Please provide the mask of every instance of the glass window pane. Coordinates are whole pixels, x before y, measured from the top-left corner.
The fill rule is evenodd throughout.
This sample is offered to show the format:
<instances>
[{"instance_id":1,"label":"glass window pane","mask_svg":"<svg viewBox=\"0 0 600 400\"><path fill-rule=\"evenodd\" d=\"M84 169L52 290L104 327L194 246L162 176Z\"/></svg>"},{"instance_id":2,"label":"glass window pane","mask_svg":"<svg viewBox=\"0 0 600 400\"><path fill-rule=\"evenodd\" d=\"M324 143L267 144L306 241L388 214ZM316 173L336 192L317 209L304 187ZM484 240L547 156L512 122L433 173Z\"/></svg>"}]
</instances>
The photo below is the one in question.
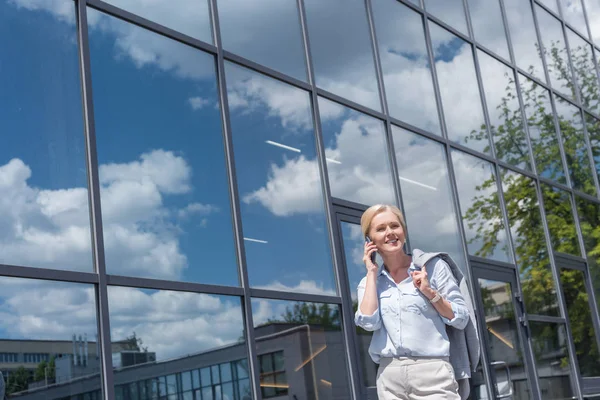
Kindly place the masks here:
<instances>
[{"instance_id":1,"label":"glass window pane","mask_svg":"<svg viewBox=\"0 0 600 400\"><path fill-rule=\"evenodd\" d=\"M586 113L585 115L586 119L586 125L588 136L591 146L595 169L600 181L600 121L597 119Z\"/></svg>"},{"instance_id":2,"label":"glass window pane","mask_svg":"<svg viewBox=\"0 0 600 400\"><path fill-rule=\"evenodd\" d=\"M396 0L384 0L372 2L380 56L389 111L392 116L417 127L431 132L440 135L441 131L433 85L431 67L425 41L422 16Z\"/></svg>"},{"instance_id":3,"label":"glass window pane","mask_svg":"<svg viewBox=\"0 0 600 400\"><path fill-rule=\"evenodd\" d=\"M175 8L169 1L153 1L147 2L141 1L119 0L107 0L107 2L125 10L182 33L212 44L212 31L209 12L208 1L204 0L182 3ZM123 39L128 43L122 43L123 46L131 47L131 51L142 50L146 50L139 53L140 57L148 56L147 51L151 51L159 49L156 42L146 44L142 37L136 35L133 29L126 29L122 31ZM98 19L92 18L91 24L97 23Z\"/></svg>"},{"instance_id":4,"label":"glass window pane","mask_svg":"<svg viewBox=\"0 0 600 400\"><path fill-rule=\"evenodd\" d=\"M201 387L200 374L200 373L198 369L194 369L192 372L192 380L193 388L196 389L200 387Z\"/></svg>"},{"instance_id":5,"label":"glass window pane","mask_svg":"<svg viewBox=\"0 0 600 400\"><path fill-rule=\"evenodd\" d=\"M541 184L547 222L554 251L580 256L580 250L575 227L571 199L569 193L545 184Z\"/></svg>"},{"instance_id":6,"label":"glass window pane","mask_svg":"<svg viewBox=\"0 0 600 400\"><path fill-rule=\"evenodd\" d=\"M592 287L594 291L598 309L600 309L600 252L598 251L600 248L600 204L590 202L586 200L576 197L579 221L583 239Z\"/></svg>"},{"instance_id":7,"label":"glass window pane","mask_svg":"<svg viewBox=\"0 0 600 400\"><path fill-rule=\"evenodd\" d=\"M566 163L568 167L573 187L591 195L596 195L596 190L595 183L593 179L593 170L591 166L586 143L581 111L576 107L559 97L555 97L557 114L559 122L566 159Z\"/></svg>"},{"instance_id":8,"label":"glass window pane","mask_svg":"<svg viewBox=\"0 0 600 400\"><path fill-rule=\"evenodd\" d=\"M565 44L565 41L560 21L544 10L540 7L536 5L536 12L547 66L550 78L550 82L554 89L573 99L575 98L572 77L572 71L569 62Z\"/></svg>"},{"instance_id":9,"label":"glass window pane","mask_svg":"<svg viewBox=\"0 0 600 400\"><path fill-rule=\"evenodd\" d=\"M228 62L225 66L227 77L228 93L237 177L240 196L246 256L251 285L278 290L334 294L336 290L324 211L322 190L309 97L308 93L242 68ZM286 260L286 268L281 268L282 259Z\"/></svg>"},{"instance_id":10,"label":"glass window pane","mask_svg":"<svg viewBox=\"0 0 600 400\"><path fill-rule=\"evenodd\" d=\"M600 112L600 107L599 98L600 88L598 84L598 76L596 72L595 65L593 58L592 47L579 36L569 29L567 29L567 37L569 44L571 59L577 81L579 91L582 105L591 110L596 112Z\"/></svg>"},{"instance_id":11,"label":"glass window pane","mask_svg":"<svg viewBox=\"0 0 600 400\"><path fill-rule=\"evenodd\" d=\"M289 382L299 386L293 392L305 393L301 398L312 399L350 399L349 380L347 375L346 354L341 323L341 311L338 305L261 299L253 298L252 303L254 325L257 342L257 352L262 355L261 360L266 356L270 359L268 368L261 368L260 380L264 396L287 395ZM273 370L273 358L275 352L281 352L286 371L268 372Z\"/></svg>"},{"instance_id":12,"label":"glass window pane","mask_svg":"<svg viewBox=\"0 0 600 400\"><path fill-rule=\"evenodd\" d=\"M81 396L85 393L101 389L101 362L98 357L96 309L94 285L3 277L0 277L2 316L0 320L0 340L3 352L18 353L12 363L1 363L7 399L18 399L37 398L47 400L60 400L67 396Z\"/></svg>"},{"instance_id":13,"label":"glass window pane","mask_svg":"<svg viewBox=\"0 0 600 400\"><path fill-rule=\"evenodd\" d=\"M108 24L130 29L145 40L170 49L177 57L163 57L155 64L140 65L115 56L114 50L119 37L96 28L90 31L90 46L93 75L95 116L101 189L104 236L107 270L114 274L231 285L238 285L237 268L231 223L229 196L214 63L214 57L197 50L89 9L90 15ZM213 267L219 263L218 273Z\"/></svg>"},{"instance_id":14,"label":"glass window pane","mask_svg":"<svg viewBox=\"0 0 600 400\"><path fill-rule=\"evenodd\" d=\"M243 321L240 298L230 296L110 286L108 292L110 314L113 364L115 368L114 379L116 385L136 381L142 376L154 379L159 378L158 397L172 395L177 399L178 385L176 374L164 375L181 368L182 363L199 368L202 372L202 382L204 386L210 385L210 375L206 379L204 371L210 371L211 367L216 368L218 382L218 364L246 358L246 345L243 339ZM161 368L156 368L156 362L160 362Z\"/></svg>"},{"instance_id":15,"label":"glass window pane","mask_svg":"<svg viewBox=\"0 0 600 400\"><path fill-rule=\"evenodd\" d=\"M490 145L485 123L480 93L477 82L471 45L437 25L430 22L430 29L436 68L437 72L449 139L482 152L490 153Z\"/></svg>"},{"instance_id":16,"label":"glass window pane","mask_svg":"<svg viewBox=\"0 0 600 400\"><path fill-rule=\"evenodd\" d=\"M300 23L296 1L292 0L257 3L244 0L218 0L219 19L223 44L223 48L253 61L301 80L307 80L306 68Z\"/></svg>"},{"instance_id":17,"label":"glass window pane","mask_svg":"<svg viewBox=\"0 0 600 400\"><path fill-rule=\"evenodd\" d=\"M0 128L4 139L0 151L0 219L2 227L0 238L0 264L92 272L92 263L84 134L82 119L78 55L74 3L68 0L57 1L23 8L16 2L0 1L0 58L2 62L0 77Z\"/></svg>"},{"instance_id":18,"label":"glass window pane","mask_svg":"<svg viewBox=\"0 0 600 400\"><path fill-rule=\"evenodd\" d=\"M206 387L211 385L212 383L210 368L211 367L205 367L200 370L201 378L201 383L202 387Z\"/></svg>"},{"instance_id":19,"label":"glass window pane","mask_svg":"<svg viewBox=\"0 0 600 400\"><path fill-rule=\"evenodd\" d=\"M425 9L431 14L459 31L465 35L469 35L467 27L464 8L462 0L424 0Z\"/></svg>"},{"instance_id":20,"label":"glass window pane","mask_svg":"<svg viewBox=\"0 0 600 400\"><path fill-rule=\"evenodd\" d=\"M566 183L565 175L561 158L559 144L554 121L554 117L548 91L522 75L519 75L519 78L526 117L527 126L530 138L533 154L537 169L537 173L544 178L548 178L561 183Z\"/></svg>"},{"instance_id":21,"label":"glass window pane","mask_svg":"<svg viewBox=\"0 0 600 400\"><path fill-rule=\"evenodd\" d=\"M192 389L192 372L190 371L185 371L187 372L182 372L181 375L182 391L186 392Z\"/></svg>"},{"instance_id":22,"label":"glass window pane","mask_svg":"<svg viewBox=\"0 0 600 400\"><path fill-rule=\"evenodd\" d=\"M367 20L364 0L306 0L305 5L316 83L319 87L352 101L376 110L381 111L370 33Z\"/></svg>"},{"instance_id":23,"label":"glass window pane","mask_svg":"<svg viewBox=\"0 0 600 400\"><path fill-rule=\"evenodd\" d=\"M227 384L223 384L221 388L222 392L221 391L222 400L234 400L234 395L233 384L231 383L225 383Z\"/></svg>"},{"instance_id":24,"label":"glass window pane","mask_svg":"<svg viewBox=\"0 0 600 400\"><path fill-rule=\"evenodd\" d=\"M600 376L600 358L590 307L589 299L586 287L586 280L583 272L578 270L560 269L560 280L564 295L575 348L581 376L585 377Z\"/></svg>"},{"instance_id":25,"label":"glass window pane","mask_svg":"<svg viewBox=\"0 0 600 400\"><path fill-rule=\"evenodd\" d=\"M492 165L488 162L459 151L453 150L452 157L464 227L467 241L469 254L505 262L512 262L507 240L507 234L502 212L500 207L495 173Z\"/></svg>"},{"instance_id":26,"label":"glass window pane","mask_svg":"<svg viewBox=\"0 0 600 400\"><path fill-rule=\"evenodd\" d=\"M466 267L466 262L460 239L459 228L450 186L446 157L443 145L403 129L393 126L392 130L402 196L411 247L425 249L434 247L443 248L445 252L449 253L461 268ZM364 276L364 264L362 264L360 279ZM357 258L359 263L363 256Z\"/></svg>"},{"instance_id":27,"label":"glass window pane","mask_svg":"<svg viewBox=\"0 0 600 400\"><path fill-rule=\"evenodd\" d=\"M323 98L319 98L319 107L321 111L322 129L331 194L335 197L364 204L374 204L381 203L396 204L394 193L387 146L385 128L383 121L373 118Z\"/></svg>"},{"instance_id":28,"label":"glass window pane","mask_svg":"<svg viewBox=\"0 0 600 400\"><path fill-rule=\"evenodd\" d=\"M543 222L540 211L536 185L532 179L520 174L502 168L501 174L503 194L518 268L526 310L530 314L559 315L556 293L547 245L543 228Z\"/></svg>"},{"instance_id":29,"label":"glass window pane","mask_svg":"<svg viewBox=\"0 0 600 400\"><path fill-rule=\"evenodd\" d=\"M249 376L247 360L243 359L245 360L240 360L236 362L237 374L238 379L246 378Z\"/></svg>"},{"instance_id":30,"label":"glass window pane","mask_svg":"<svg viewBox=\"0 0 600 400\"><path fill-rule=\"evenodd\" d=\"M482 51L478 50L478 56L490 123L489 129L494 142L497 158L511 164L527 170L531 170L531 159L528 142L524 128L524 123L516 90L514 70L508 67Z\"/></svg>"},{"instance_id":31,"label":"glass window pane","mask_svg":"<svg viewBox=\"0 0 600 400\"><path fill-rule=\"evenodd\" d=\"M218 365L213 365L211 368L211 372L213 384L221 382L219 369Z\"/></svg>"},{"instance_id":32,"label":"glass window pane","mask_svg":"<svg viewBox=\"0 0 600 400\"><path fill-rule=\"evenodd\" d=\"M504 2L512 45L514 53L516 64L521 68L537 78L545 82L545 76L535 27L531 5L530 1L514 0L504 0Z\"/></svg>"},{"instance_id":33,"label":"glass window pane","mask_svg":"<svg viewBox=\"0 0 600 400\"><path fill-rule=\"evenodd\" d=\"M535 358L536 367L541 394L543 399L554 400L565 399L573 397L571 381L570 366L565 326L561 324L553 324L531 321L530 326L532 341L532 346Z\"/></svg>"},{"instance_id":34,"label":"glass window pane","mask_svg":"<svg viewBox=\"0 0 600 400\"><path fill-rule=\"evenodd\" d=\"M220 367L221 381L224 382L228 382L232 380L231 364L229 363L222 363L224 364L220 364L219 369Z\"/></svg>"},{"instance_id":35,"label":"glass window pane","mask_svg":"<svg viewBox=\"0 0 600 400\"><path fill-rule=\"evenodd\" d=\"M271 353L261 355L259 359L260 369L261 374L270 374L275 371L274 370L273 362L273 358Z\"/></svg>"},{"instance_id":36,"label":"glass window pane","mask_svg":"<svg viewBox=\"0 0 600 400\"><path fill-rule=\"evenodd\" d=\"M499 0L469 0L469 9L475 40L490 50L507 60L510 60L506 35Z\"/></svg>"},{"instance_id":37,"label":"glass window pane","mask_svg":"<svg viewBox=\"0 0 600 400\"><path fill-rule=\"evenodd\" d=\"M600 24L598 23L600 19L600 0L586 0L585 5L592 40L594 41L596 45L600 45Z\"/></svg>"},{"instance_id":38,"label":"glass window pane","mask_svg":"<svg viewBox=\"0 0 600 400\"><path fill-rule=\"evenodd\" d=\"M564 18L566 23L570 24L573 28L577 30L586 37L588 36L587 27L584 14L582 0L573 0L565 1L563 0L558 2L561 4L563 18ZM596 0L592 0L590 2L592 3Z\"/></svg>"},{"instance_id":39,"label":"glass window pane","mask_svg":"<svg viewBox=\"0 0 600 400\"><path fill-rule=\"evenodd\" d=\"M248 379L243 379L238 382L238 386L239 398L241 400L252 400L251 390L250 385L250 383Z\"/></svg>"}]
</instances>

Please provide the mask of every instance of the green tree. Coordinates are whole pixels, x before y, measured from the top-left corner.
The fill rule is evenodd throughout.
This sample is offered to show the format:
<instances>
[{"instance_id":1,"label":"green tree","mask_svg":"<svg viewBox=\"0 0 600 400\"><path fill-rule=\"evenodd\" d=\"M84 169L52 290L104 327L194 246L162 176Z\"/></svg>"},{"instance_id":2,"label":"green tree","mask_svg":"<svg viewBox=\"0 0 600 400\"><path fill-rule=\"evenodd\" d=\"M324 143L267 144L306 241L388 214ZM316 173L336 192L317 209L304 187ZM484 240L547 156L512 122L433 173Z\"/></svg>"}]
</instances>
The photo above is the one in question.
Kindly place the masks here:
<instances>
[{"instance_id":1,"label":"green tree","mask_svg":"<svg viewBox=\"0 0 600 400\"><path fill-rule=\"evenodd\" d=\"M55 363L55 357L51 357L49 362L45 361L45 360L39 363L34 374L34 381L43 381L47 378L49 382L54 381L56 368Z\"/></svg>"},{"instance_id":2,"label":"green tree","mask_svg":"<svg viewBox=\"0 0 600 400\"><path fill-rule=\"evenodd\" d=\"M27 390L29 384L31 380L30 374L24 367L20 367L12 373L7 377L6 390L6 396L22 391Z\"/></svg>"},{"instance_id":3,"label":"green tree","mask_svg":"<svg viewBox=\"0 0 600 400\"><path fill-rule=\"evenodd\" d=\"M287 307L285 312L278 318L273 319L269 319L267 323L282 323L320 325L326 330L339 330L341 323L339 311L339 307L327 304L305 303L296 303L291 307Z\"/></svg>"},{"instance_id":4,"label":"green tree","mask_svg":"<svg viewBox=\"0 0 600 400\"><path fill-rule=\"evenodd\" d=\"M547 91L528 79L519 77L525 116L518 107L512 107L517 96L514 76L507 76L508 82L503 100L496 106L501 116L500 123L472 132L465 142L486 140L489 131L498 157L513 165L531 165L523 123L528 127L533 156L538 173L542 176L565 184L565 174L569 174L574 186L584 192L595 194L593 177L594 171L586 152L582 117L577 109L558 99L557 104L560 108L557 120L564 148L568 172L563 168L554 118ZM527 311L531 314L557 314L557 300L539 206L537 186L529 177L502 169L499 176L506 207ZM560 273L580 368L584 375L600 375L600 360L590 316L589 298L580 271L562 270ZM486 193L497 184L492 174L487 180L480 184L469 208L464 211L463 219L471 234L469 242L481 244L474 255L488 257L502 245L501 237L505 227L498 196L494 189L492 196ZM577 79L583 104L590 109L598 109L600 95L597 78L589 49L582 47L572 48L573 72L565 63L565 47L553 42L551 48L545 54L548 65L574 99L577 89L573 82L571 71ZM567 194L544 184L541 189L552 248L558 252L579 255L579 247L573 217L573 206ZM594 286L600 296L600 271L598 271L600 254L600 206L580 199L576 205L579 215ZM587 121L590 142L600 145L600 123L590 116ZM558 342L555 328L542 331L546 340ZM544 346L534 346L536 352L541 352ZM600 160L596 166L600 171Z\"/></svg>"}]
</instances>

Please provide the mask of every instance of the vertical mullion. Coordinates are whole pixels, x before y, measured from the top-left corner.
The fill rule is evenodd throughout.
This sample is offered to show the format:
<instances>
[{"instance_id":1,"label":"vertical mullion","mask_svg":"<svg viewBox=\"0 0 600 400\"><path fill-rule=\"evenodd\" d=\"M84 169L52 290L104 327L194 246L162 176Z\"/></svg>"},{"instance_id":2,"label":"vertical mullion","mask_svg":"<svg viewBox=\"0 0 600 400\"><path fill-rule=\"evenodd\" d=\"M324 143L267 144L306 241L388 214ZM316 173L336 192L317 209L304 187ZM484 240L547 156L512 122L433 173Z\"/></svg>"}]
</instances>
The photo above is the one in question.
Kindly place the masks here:
<instances>
[{"instance_id":1,"label":"vertical mullion","mask_svg":"<svg viewBox=\"0 0 600 400\"><path fill-rule=\"evenodd\" d=\"M561 132L555 105L555 95L552 86L551 80L546 61L545 51L547 50L543 42L539 26L535 4L534 0L529 0L532 12L536 33L538 40L538 46L542 49L541 53L542 55L541 59L547 84L549 88L548 93L550 93L550 100L553 113L553 120L555 127L555 132L557 136L560 156L566 180L566 185L572 188L572 184L568 165L566 161L566 157L563 145Z\"/></svg>"},{"instance_id":2,"label":"vertical mullion","mask_svg":"<svg viewBox=\"0 0 600 400\"><path fill-rule=\"evenodd\" d=\"M300 20L310 91L316 151L318 161L326 222L328 229L332 263L334 267L338 294L346 293L346 296L342 296L342 326L346 352L347 374L350 380L350 393L352 399L357 400L361 398L362 381L357 354L357 345L354 339L354 329L351 299L348 292L349 284L343 266L339 263L340 257L336 243L336 221L334 214L326 161L325 148L323 140L315 73L311 50L304 0L296 0Z\"/></svg>"},{"instance_id":3,"label":"vertical mullion","mask_svg":"<svg viewBox=\"0 0 600 400\"><path fill-rule=\"evenodd\" d=\"M393 140L392 127L385 88L384 78L375 26L375 19L373 13L372 4L372 0L365 0L365 5L370 33L371 42L374 58L376 70L376 75L380 91L380 96L385 117L386 135L387 149L391 173L394 192L397 203L402 210L405 210L401 190L401 186L399 182L399 172L397 164L395 149ZM410 238L406 237L408 248L410 248Z\"/></svg>"},{"instance_id":4,"label":"vertical mullion","mask_svg":"<svg viewBox=\"0 0 600 400\"><path fill-rule=\"evenodd\" d=\"M90 216L93 259L95 271L98 275L98 282L95 286L96 308L96 314L101 355L102 389L105 399L114 400L114 382L112 361L108 294L103 236L100 187L99 178L93 101L91 67L87 18L87 0L81 0L75 1L77 23L78 47L82 93L82 103L86 149L86 154L88 189L88 193Z\"/></svg>"},{"instance_id":5,"label":"vertical mullion","mask_svg":"<svg viewBox=\"0 0 600 400\"><path fill-rule=\"evenodd\" d=\"M232 133L228 102L228 97L221 35L217 4L217 0L209 0L210 14L212 24L214 41L217 48L216 65L219 95L221 102L221 115L228 182L229 186L233 229L239 268L238 270L240 282L243 289L242 304L245 328L245 337L247 348L249 371L252 393L255 400L262 400L259 369L257 354L251 300L248 272L243 236L242 222L235 165Z\"/></svg>"}]
</instances>

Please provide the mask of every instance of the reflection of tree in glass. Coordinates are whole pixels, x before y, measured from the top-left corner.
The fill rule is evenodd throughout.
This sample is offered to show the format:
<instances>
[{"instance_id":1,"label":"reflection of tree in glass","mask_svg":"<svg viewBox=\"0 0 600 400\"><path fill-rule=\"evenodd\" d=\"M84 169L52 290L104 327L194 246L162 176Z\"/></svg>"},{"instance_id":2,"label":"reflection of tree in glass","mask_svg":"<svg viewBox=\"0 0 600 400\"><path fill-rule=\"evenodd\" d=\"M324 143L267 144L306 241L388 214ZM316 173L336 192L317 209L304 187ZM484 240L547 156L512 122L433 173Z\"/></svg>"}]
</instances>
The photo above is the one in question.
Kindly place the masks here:
<instances>
[{"instance_id":1,"label":"reflection of tree in glass","mask_svg":"<svg viewBox=\"0 0 600 400\"><path fill-rule=\"evenodd\" d=\"M51 357L49 363L45 360L39 363L34 374L34 381L38 382L43 381L47 379L49 383L50 382L54 381L56 368L55 361L55 357Z\"/></svg>"},{"instance_id":2,"label":"reflection of tree in glass","mask_svg":"<svg viewBox=\"0 0 600 400\"><path fill-rule=\"evenodd\" d=\"M27 390L30 379L30 374L24 367L20 367L12 373L7 377L6 390L6 395L8 395L22 391Z\"/></svg>"},{"instance_id":3,"label":"reflection of tree in glass","mask_svg":"<svg viewBox=\"0 0 600 400\"><path fill-rule=\"evenodd\" d=\"M529 313L557 315L555 291L537 198L536 186L530 178L515 173L504 171L501 175L504 194L526 306ZM533 152L539 174L558 181L563 173L552 111L549 105L547 91L530 81L521 84L522 95ZM513 84L507 86L505 95L498 107L504 120L500 126L490 126L498 157L514 165L518 165L529 161L521 117L520 109L513 110L508 105L516 96L514 78L508 77ZM480 240L484 245L474 254L485 258L493 253L499 242L498 236L504 229L498 197L494 189L491 195L475 195L471 207L465 211L463 217L466 223L478 233L471 241ZM554 251L579 255L579 251L570 200L562 193L548 187L544 192L544 204ZM575 151L584 145L576 141L582 140L577 127L572 125L572 120L562 116L559 121L572 177L592 186L592 170L586 153ZM570 318L578 359L590 368L600 368L593 327L589 318ZM595 69L589 65L585 49L576 48L572 54L575 73L580 79L583 103L587 106L599 98ZM579 207L580 219L586 223L582 228L588 231L587 249L590 266L599 264L600 252L600 222L599 207ZM580 316L590 312L585 286L581 279L575 279L577 271L566 270L561 273L570 285L565 294L570 314ZM571 82L571 72L565 65L559 50L554 46L547 54L549 68L559 72L565 87L575 90ZM600 128L597 123L588 130L592 142L600 142ZM486 192L496 184L493 176L476 188L478 192ZM480 140L486 133L485 125L479 132L473 131L467 140Z\"/></svg>"},{"instance_id":4,"label":"reflection of tree in glass","mask_svg":"<svg viewBox=\"0 0 600 400\"><path fill-rule=\"evenodd\" d=\"M132 335L127 337L122 343L122 346L123 350L135 351L142 352L148 352L148 348L147 346L143 346L143 340L139 337L137 337L135 330Z\"/></svg>"},{"instance_id":5,"label":"reflection of tree in glass","mask_svg":"<svg viewBox=\"0 0 600 400\"><path fill-rule=\"evenodd\" d=\"M326 304L304 303L295 303L292 308L286 306L286 311L278 318L270 318L267 323L280 323L301 324L318 325L327 330L340 330L340 318L339 309L337 306Z\"/></svg>"}]
</instances>

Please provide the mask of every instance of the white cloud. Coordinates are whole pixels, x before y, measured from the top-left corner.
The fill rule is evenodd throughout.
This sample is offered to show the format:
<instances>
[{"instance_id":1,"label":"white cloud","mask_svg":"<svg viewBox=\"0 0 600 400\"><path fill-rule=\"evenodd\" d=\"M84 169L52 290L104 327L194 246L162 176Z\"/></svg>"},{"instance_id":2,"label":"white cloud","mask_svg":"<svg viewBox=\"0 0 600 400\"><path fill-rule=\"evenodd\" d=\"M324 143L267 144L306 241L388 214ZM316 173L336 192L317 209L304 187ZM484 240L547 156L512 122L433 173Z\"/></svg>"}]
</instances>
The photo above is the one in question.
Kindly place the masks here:
<instances>
[{"instance_id":1,"label":"white cloud","mask_svg":"<svg viewBox=\"0 0 600 400\"><path fill-rule=\"evenodd\" d=\"M213 205L194 202L180 209L170 210L165 204L166 197L190 193L192 189L191 183L192 169L184 158L172 152L163 150L153 150L128 163L112 163L99 165L104 236L107 269L111 273L173 279L180 279L187 265L187 258L180 248L179 235L183 232L170 218L173 214L182 218L197 216L205 218L219 209ZM0 263L88 271L92 270L87 188L41 189L28 184L33 171L19 159L14 159L0 167L0 189L4 195L0 199Z\"/></svg>"},{"instance_id":2,"label":"white cloud","mask_svg":"<svg viewBox=\"0 0 600 400\"><path fill-rule=\"evenodd\" d=\"M211 103L211 101L207 99L205 99L199 96L194 96L196 97L190 97L188 100L189 105L191 106L193 110L199 110Z\"/></svg>"},{"instance_id":3,"label":"white cloud","mask_svg":"<svg viewBox=\"0 0 600 400\"><path fill-rule=\"evenodd\" d=\"M289 286L279 282L280 281L274 281L266 285L256 287L260 289L274 290L293 293L307 293L323 295L328 295L333 296L337 295L336 290L328 288L324 288L322 284L311 280L301 280L297 285L293 286Z\"/></svg>"}]
</instances>

